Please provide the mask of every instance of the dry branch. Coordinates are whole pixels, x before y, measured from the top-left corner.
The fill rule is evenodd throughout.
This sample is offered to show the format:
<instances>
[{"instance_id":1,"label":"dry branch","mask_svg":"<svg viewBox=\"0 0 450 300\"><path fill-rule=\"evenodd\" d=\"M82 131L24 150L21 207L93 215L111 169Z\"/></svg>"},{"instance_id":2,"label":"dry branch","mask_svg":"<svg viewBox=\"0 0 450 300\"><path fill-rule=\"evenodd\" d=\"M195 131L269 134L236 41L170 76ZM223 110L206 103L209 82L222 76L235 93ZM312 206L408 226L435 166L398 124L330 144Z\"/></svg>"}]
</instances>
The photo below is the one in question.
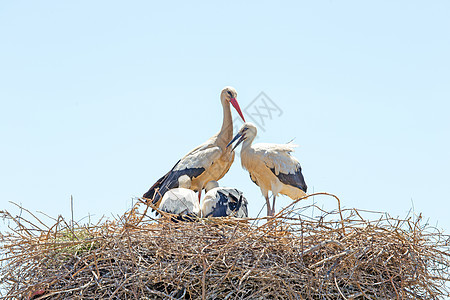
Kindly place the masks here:
<instances>
[{"instance_id":1,"label":"dry branch","mask_svg":"<svg viewBox=\"0 0 450 300\"><path fill-rule=\"evenodd\" d=\"M0 234L1 256L0 284L4 287L3 299L309 299L444 299L449 295L445 285L449 279L449 238L433 228L421 224L421 218L401 220L382 214L353 209L349 210L323 211L321 217L313 218L303 215L304 207L298 207L302 202L295 203L284 209L274 218L250 219L246 220L230 218L199 219L194 222L173 222L171 215L163 213L161 218L155 219L147 214L147 209L139 213L140 202L128 213L114 221L105 221L100 224L85 226L70 223L58 218L53 226L47 226L34 215L30 214L39 224L14 217L7 212L0 212L1 216L16 225L11 230ZM372 220L364 219L363 214L372 214Z\"/></svg>"}]
</instances>

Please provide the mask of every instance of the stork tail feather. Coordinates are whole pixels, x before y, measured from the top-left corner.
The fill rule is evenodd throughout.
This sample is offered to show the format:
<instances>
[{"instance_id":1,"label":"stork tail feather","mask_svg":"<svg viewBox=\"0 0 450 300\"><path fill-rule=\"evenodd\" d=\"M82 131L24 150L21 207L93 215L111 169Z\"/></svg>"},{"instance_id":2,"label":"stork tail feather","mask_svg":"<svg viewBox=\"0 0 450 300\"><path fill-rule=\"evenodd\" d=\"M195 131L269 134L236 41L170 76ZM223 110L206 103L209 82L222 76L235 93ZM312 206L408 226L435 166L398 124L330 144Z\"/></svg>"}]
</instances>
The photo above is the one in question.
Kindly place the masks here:
<instances>
[{"instance_id":1,"label":"stork tail feather","mask_svg":"<svg viewBox=\"0 0 450 300\"><path fill-rule=\"evenodd\" d=\"M172 168L171 170L159 179L156 182L142 197L153 202L151 203L157 207L158 207L162 198L164 194L168 189L166 181L169 176L178 164L181 161L179 160Z\"/></svg>"},{"instance_id":2,"label":"stork tail feather","mask_svg":"<svg viewBox=\"0 0 450 300\"><path fill-rule=\"evenodd\" d=\"M161 188L168 176L170 172L169 172L159 179L156 182L143 196L143 198L147 199L147 201L151 201L154 205L158 207L159 205L160 200L162 199Z\"/></svg>"}]
</instances>

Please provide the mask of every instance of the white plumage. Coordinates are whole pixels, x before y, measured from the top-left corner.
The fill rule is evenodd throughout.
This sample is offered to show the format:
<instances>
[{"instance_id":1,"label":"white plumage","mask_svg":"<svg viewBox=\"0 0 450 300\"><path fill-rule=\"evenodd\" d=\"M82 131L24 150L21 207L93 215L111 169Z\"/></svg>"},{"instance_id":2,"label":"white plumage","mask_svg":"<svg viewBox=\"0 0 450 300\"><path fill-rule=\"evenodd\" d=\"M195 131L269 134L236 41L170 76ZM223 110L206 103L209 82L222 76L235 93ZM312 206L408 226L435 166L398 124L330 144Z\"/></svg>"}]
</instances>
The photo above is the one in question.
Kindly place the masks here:
<instances>
[{"instance_id":1,"label":"white plumage","mask_svg":"<svg viewBox=\"0 0 450 300\"><path fill-rule=\"evenodd\" d=\"M267 212L268 216L273 216L275 211L275 202L276 196L280 193L288 196L294 200L306 196L307 187L302 174L299 161L289 153L293 152L296 145L292 144L273 144L263 143L251 145L257 134L257 130L256 126L250 123L245 123L238 133L228 145L230 145L240 137L233 149L243 142L241 153L241 161L243 168L247 170L250 174L252 181L260 187L262 193L266 200ZM273 202L271 208L268 191L272 191L273 197Z\"/></svg>"},{"instance_id":2,"label":"white plumage","mask_svg":"<svg viewBox=\"0 0 450 300\"><path fill-rule=\"evenodd\" d=\"M190 189L191 184L191 180L187 175L183 175L178 179L179 183L179 188L175 188L170 190L165 193L161 201L159 208L162 211L182 216L183 215L199 215L200 210L199 203L196 196L195 192Z\"/></svg>"},{"instance_id":3,"label":"white plumage","mask_svg":"<svg viewBox=\"0 0 450 300\"><path fill-rule=\"evenodd\" d=\"M210 181L205 186L206 193L201 206L201 217L205 218L208 217L225 217L230 216L238 218L243 218L248 217L248 211L247 209L248 203L242 192L234 188L220 187L216 181Z\"/></svg>"}]
</instances>

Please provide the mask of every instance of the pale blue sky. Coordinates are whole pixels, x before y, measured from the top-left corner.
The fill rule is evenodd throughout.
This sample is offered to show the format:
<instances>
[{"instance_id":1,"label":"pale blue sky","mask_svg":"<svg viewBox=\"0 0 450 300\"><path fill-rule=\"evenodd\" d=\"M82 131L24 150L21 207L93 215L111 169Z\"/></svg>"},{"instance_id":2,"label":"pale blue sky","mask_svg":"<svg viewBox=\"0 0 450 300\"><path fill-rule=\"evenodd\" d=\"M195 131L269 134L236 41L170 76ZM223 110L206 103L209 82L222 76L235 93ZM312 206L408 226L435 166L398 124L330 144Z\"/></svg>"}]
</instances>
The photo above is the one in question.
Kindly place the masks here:
<instances>
[{"instance_id":1,"label":"pale blue sky","mask_svg":"<svg viewBox=\"0 0 450 300\"><path fill-rule=\"evenodd\" d=\"M14 201L33 211L39 210L53 216L60 214L70 217L70 194L75 197L75 217L121 214L130 207L132 197L140 196L183 155L219 130L222 116L219 94L223 86L230 85L237 89L239 103L243 109L263 90L283 111L282 116L268 120L258 142L286 142L294 138L299 147L295 154L302 164L309 190L333 193L340 197L344 207L386 211L393 215L405 216L412 206L432 223L449 230L450 110L450 1L333 1L181 1L177 2L119 1L1 1L0 6L0 208L18 212L8 201ZM264 203L258 187L252 183L238 159L220 184L242 189L250 202L250 215L255 216ZM315 198L319 205L334 209L331 199ZM283 197L278 200L277 210L291 201Z\"/></svg>"}]
</instances>

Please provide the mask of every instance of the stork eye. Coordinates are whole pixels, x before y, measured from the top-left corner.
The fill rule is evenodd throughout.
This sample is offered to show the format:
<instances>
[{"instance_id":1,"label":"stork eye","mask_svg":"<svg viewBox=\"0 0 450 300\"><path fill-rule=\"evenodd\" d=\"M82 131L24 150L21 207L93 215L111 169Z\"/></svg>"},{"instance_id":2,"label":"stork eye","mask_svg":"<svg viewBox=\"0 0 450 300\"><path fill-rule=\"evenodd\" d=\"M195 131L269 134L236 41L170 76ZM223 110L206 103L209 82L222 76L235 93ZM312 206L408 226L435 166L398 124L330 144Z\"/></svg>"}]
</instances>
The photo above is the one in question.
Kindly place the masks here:
<instances>
[{"instance_id":1,"label":"stork eye","mask_svg":"<svg viewBox=\"0 0 450 300\"><path fill-rule=\"evenodd\" d=\"M232 95L230 91L227 92L230 97L232 97Z\"/></svg>"}]
</instances>

